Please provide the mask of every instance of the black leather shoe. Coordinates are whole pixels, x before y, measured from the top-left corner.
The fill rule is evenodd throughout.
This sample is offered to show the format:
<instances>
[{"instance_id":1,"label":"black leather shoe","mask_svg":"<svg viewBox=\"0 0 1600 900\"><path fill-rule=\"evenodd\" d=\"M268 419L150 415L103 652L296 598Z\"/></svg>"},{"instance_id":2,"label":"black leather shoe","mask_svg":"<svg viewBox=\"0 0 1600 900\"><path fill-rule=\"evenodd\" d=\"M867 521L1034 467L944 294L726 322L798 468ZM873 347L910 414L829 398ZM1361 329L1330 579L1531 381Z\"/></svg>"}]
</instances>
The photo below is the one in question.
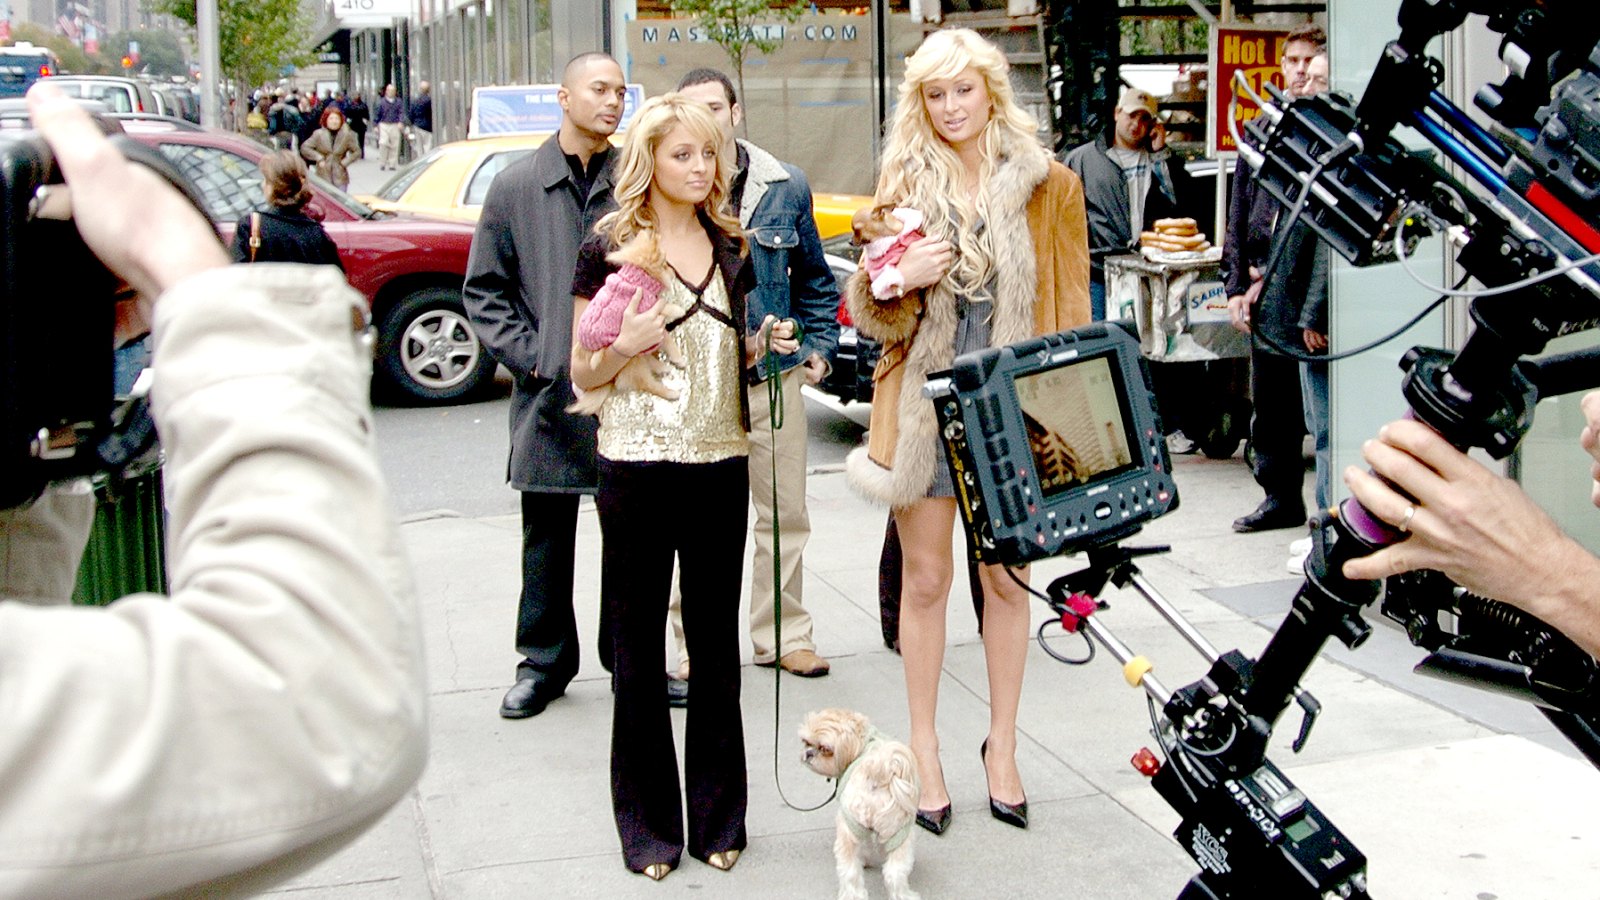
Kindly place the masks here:
<instances>
[{"instance_id":1,"label":"black leather shoe","mask_svg":"<svg viewBox=\"0 0 1600 900\"><path fill-rule=\"evenodd\" d=\"M528 718L537 715L543 711L550 701L564 695L564 688L554 688L540 676L531 676L518 680L503 698L500 714L503 718L514 719Z\"/></svg>"},{"instance_id":2,"label":"black leather shoe","mask_svg":"<svg viewBox=\"0 0 1600 900\"><path fill-rule=\"evenodd\" d=\"M1247 533L1302 527L1307 524L1307 516L1303 505L1291 505L1269 499L1264 501L1256 510L1234 521L1232 527L1236 532Z\"/></svg>"},{"instance_id":3,"label":"black leather shoe","mask_svg":"<svg viewBox=\"0 0 1600 900\"><path fill-rule=\"evenodd\" d=\"M1026 829L1028 825L1028 807L1026 799L1015 805L1005 803L995 799L991 793L989 798L991 815L999 821L1017 828ZM987 781L986 760L987 738L980 747L981 757L985 765L986 783Z\"/></svg>"},{"instance_id":4,"label":"black leather shoe","mask_svg":"<svg viewBox=\"0 0 1600 900\"><path fill-rule=\"evenodd\" d=\"M930 832L936 835L942 835L948 828L952 818L952 804L948 803L940 809L930 811L918 809L916 813L916 824Z\"/></svg>"},{"instance_id":5,"label":"black leather shoe","mask_svg":"<svg viewBox=\"0 0 1600 900\"><path fill-rule=\"evenodd\" d=\"M689 682L685 679L677 678L669 672L666 677L666 693L668 705L675 708L684 708L688 706L689 688Z\"/></svg>"}]
</instances>

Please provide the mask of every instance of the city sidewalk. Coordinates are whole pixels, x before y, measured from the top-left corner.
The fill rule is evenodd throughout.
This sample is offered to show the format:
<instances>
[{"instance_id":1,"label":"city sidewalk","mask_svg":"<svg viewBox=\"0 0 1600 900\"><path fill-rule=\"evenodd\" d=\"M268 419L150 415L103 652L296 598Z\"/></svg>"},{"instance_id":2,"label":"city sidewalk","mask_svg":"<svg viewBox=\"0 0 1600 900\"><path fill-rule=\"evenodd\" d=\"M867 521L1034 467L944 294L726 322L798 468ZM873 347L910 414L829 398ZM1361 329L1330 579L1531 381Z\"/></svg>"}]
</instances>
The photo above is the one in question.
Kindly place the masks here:
<instances>
[{"instance_id":1,"label":"city sidewalk","mask_svg":"<svg viewBox=\"0 0 1600 900\"><path fill-rule=\"evenodd\" d=\"M749 848L731 873L688 859L659 885L625 871L610 813L608 756L611 698L591 640L584 649L584 668L565 696L540 716L519 722L497 716L516 661L510 644L518 588L519 524L515 517L464 518L447 510L413 517L403 525L422 596L431 683L431 764L414 791L362 840L278 892L298 898L830 897L835 893L832 804L811 814L785 808L784 796L796 806L816 805L831 786L799 765L795 729L804 712L828 705L865 711L890 736L908 731L899 659L883 647L876 614L876 564L886 514L850 491L842 471L818 471L808 483L814 531L805 558L805 597L815 619L818 648L834 662L833 674L815 681L784 677L781 718L774 725L774 673L748 665L742 670L749 775ZM1356 653L1331 650L1306 679L1325 709L1303 755L1287 748L1299 727L1297 707L1280 724L1270 755L1368 857L1372 895L1381 898L1591 898L1600 893L1600 773L1566 749L1539 716L1511 702L1437 684L1404 671L1422 655L1372 613L1374 639ZM1022 703L1019 765L1030 796L1031 828L1019 832L987 816L986 787L977 749L989 724L982 648L959 584L949 605L949 638L939 707L944 769L955 806L953 826L942 838L918 831L912 885L927 898L1174 898L1197 867L1170 836L1177 819L1128 758L1152 740L1143 696L1125 685L1117 664L1102 650L1089 666L1065 667L1031 646ZM1131 544L1171 543L1171 553L1141 562L1147 578L1218 646L1259 654L1298 583L1283 568L1288 542L1299 532L1235 535L1229 523L1259 500L1240 462L1182 456L1175 463L1181 508L1148 526ZM1111 590L1101 621L1153 662L1169 689L1198 679L1204 661L1136 593ZM576 601L583 637L591 639L597 622L599 534L591 503L580 512ZM1034 566L1034 584L1081 565L1059 558ZM663 510L663 527L692 527L693 509ZM1077 636L1052 639L1061 653L1081 654ZM868 872L872 897L885 896L877 872ZM685 715L673 712L680 750Z\"/></svg>"}]
</instances>

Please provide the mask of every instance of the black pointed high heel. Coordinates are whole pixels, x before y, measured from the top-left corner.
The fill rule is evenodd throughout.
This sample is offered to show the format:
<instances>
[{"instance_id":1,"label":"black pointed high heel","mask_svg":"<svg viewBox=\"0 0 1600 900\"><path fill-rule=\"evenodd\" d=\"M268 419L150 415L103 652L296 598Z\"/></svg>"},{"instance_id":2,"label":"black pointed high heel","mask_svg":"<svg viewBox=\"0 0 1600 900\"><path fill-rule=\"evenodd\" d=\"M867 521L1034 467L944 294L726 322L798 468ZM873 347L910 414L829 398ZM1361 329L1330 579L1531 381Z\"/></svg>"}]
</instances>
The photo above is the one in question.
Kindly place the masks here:
<instances>
[{"instance_id":1,"label":"black pointed high heel","mask_svg":"<svg viewBox=\"0 0 1600 900\"><path fill-rule=\"evenodd\" d=\"M1004 803L995 799L991 791L989 798L991 815L997 820L1017 828L1024 829L1028 828L1028 805L1026 799L1015 805ZM986 764L987 738L980 747L980 755L985 766L986 786L988 780ZM919 821L921 815L919 810Z\"/></svg>"},{"instance_id":2,"label":"black pointed high heel","mask_svg":"<svg viewBox=\"0 0 1600 900\"><path fill-rule=\"evenodd\" d=\"M930 811L919 808L916 813L916 824L930 832L936 835L942 835L949 826L952 818L952 804L948 803L939 809Z\"/></svg>"}]
</instances>

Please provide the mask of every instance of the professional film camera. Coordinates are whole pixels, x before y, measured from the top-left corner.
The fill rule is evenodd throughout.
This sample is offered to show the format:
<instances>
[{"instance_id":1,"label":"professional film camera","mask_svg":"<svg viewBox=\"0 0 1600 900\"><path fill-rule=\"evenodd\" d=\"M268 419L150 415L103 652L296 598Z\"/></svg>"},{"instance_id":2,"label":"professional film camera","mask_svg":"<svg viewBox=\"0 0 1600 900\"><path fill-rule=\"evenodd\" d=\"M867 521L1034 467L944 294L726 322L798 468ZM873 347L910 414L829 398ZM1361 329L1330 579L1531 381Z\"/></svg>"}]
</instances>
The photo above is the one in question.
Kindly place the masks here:
<instances>
[{"instance_id":1,"label":"professional film camera","mask_svg":"<svg viewBox=\"0 0 1600 900\"><path fill-rule=\"evenodd\" d=\"M4 253L0 257L0 509L28 503L51 482L122 469L154 444L154 428L141 398L119 401L113 394L113 338L117 300L125 287L87 248L70 216L74 205L45 142L31 131L0 127L0 234L4 235ZM112 141L128 158L157 172L203 210L193 186L156 150L119 135ZM5 101L0 120L23 108L18 101Z\"/></svg>"},{"instance_id":2,"label":"professional film camera","mask_svg":"<svg viewBox=\"0 0 1600 900\"><path fill-rule=\"evenodd\" d=\"M1218 651L1144 581L1134 560L1162 548L1122 548L1120 541L1177 504L1163 448L1141 438L1155 414L1142 369L1122 358L1117 403L1131 450L1126 461L1058 483L1040 475L1054 451L1031 411L1060 401L1031 394L1033 383L1071 361L1062 352L1091 357L1091 345L1120 358L1138 353L1103 326L960 358L949 376L929 380L975 551L986 561L1017 564L1051 555L1084 551L1090 565L1050 585L1045 596L1068 630L1084 630L1124 664L1124 677L1149 695L1154 733L1167 756L1134 758L1183 820L1176 837L1202 867L1179 897L1368 898L1364 855L1265 757L1277 719L1296 701L1305 713L1295 750L1304 745L1319 707L1297 684L1330 637L1357 648L1371 631L1360 615L1381 596L1383 613L1430 653L1417 670L1532 701L1588 759L1600 766L1600 665L1557 631L1519 610L1471 595L1433 572L1359 583L1343 578L1341 565L1405 537L1350 500L1313 523L1313 550L1291 610L1258 659ZM1240 146L1261 187L1357 266L1398 258L1402 263L1423 233L1443 234L1465 276L1452 292L1468 298L1475 327L1458 353L1417 347L1405 355L1403 393L1414 415L1461 449L1480 448L1500 459L1512 452L1529 428L1537 398L1600 386L1600 351L1529 361L1554 338L1600 325L1600 19L1580 0L1402 0L1399 37L1387 46L1362 99L1356 105L1334 94L1289 101L1279 92L1264 101ZM1202 680L1171 692L1093 615L1106 582L1134 587L1213 664ZM1476 103L1495 123L1483 128L1439 91L1444 68L1424 53L1429 42L1479 15L1500 35L1506 78L1477 92ZM1390 136L1399 124L1415 129L1437 152L1412 152ZM1486 287L1461 292L1468 275Z\"/></svg>"}]
</instances>

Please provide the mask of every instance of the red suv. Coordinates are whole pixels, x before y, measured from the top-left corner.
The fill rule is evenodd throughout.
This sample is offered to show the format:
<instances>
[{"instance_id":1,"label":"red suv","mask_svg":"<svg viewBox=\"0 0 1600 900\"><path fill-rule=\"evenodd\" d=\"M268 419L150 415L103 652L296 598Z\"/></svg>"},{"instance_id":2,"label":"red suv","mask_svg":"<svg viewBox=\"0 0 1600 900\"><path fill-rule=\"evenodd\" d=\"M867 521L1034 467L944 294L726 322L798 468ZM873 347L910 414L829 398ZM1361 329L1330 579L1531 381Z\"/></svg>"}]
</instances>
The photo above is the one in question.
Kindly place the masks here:
<instances>
[{"instance_id":1,"label":"red suv","mask_svg":"<svg viewBox=\"0 0 1600 900\"><path fill-rule=\"evenodd\" d=\"M413 215L374 211L314 175L308 212L321 221L337 247L350 284L369 299L378 333L374 389L378 396L417 403L443 403L470 396L492 381L496 363L478 342L465 314L461 294L474 229L473 225ZM224 239L231 242L234 225L264 198L258 163L268 148L239 135L167 118L117 117L128 136L157 148L193 182Z\"/></svg>"}]
</instances>

